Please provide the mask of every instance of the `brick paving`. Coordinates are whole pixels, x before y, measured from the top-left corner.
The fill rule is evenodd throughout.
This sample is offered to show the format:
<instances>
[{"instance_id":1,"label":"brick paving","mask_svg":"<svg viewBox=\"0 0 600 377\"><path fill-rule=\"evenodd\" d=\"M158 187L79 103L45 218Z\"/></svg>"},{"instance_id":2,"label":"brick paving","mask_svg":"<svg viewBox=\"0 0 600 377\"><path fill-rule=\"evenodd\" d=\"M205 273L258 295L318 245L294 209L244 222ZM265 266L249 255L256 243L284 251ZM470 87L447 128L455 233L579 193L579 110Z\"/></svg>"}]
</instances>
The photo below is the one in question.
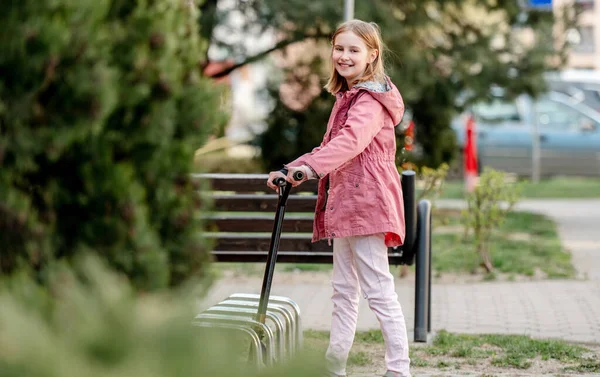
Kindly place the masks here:
<instances>
[{"instance_id":1,"label":"brick paving","mask_svg":"<svg viewBox=\"0 0 600 377\"><path fill-rule=\"evenodd\" d=\"M452 332L473 333L524 334L540 338L555 338L586 343L600 343L600 281L579 281L565 280L559 281L511 282L489 282L481 283L432 285L432 331L444 329ZM314 283L294 281L293 276L286 276L287 282L275 282L271 294L292 298L300 307L302 314L302 324L305 329L328 330L332 305L330 300L331 286L325 282ZM233 293L260 293L261 278L250 278L239 281L218 282L209 293L203 304L209 307ZM396 284L399 298L404 310L407 327L411 338L414 321L414 287L412 283L400 281ZM365 301L361 297L358 326L359 331L378 328L378 322Z\"/></svg>"}]
</instances>

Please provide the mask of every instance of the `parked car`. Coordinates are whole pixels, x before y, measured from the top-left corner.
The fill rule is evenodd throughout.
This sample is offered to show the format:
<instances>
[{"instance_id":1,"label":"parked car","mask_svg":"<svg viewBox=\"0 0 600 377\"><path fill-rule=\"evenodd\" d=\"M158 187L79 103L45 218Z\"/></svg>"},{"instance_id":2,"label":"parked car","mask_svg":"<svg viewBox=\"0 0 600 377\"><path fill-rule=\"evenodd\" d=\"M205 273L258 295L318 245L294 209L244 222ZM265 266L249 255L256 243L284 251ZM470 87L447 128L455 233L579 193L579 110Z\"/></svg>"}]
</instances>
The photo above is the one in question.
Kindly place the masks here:
<instances>
[{"instance_id":1,"label":"parked car","mask_svg":"<svg viewBox=\"0 0 600 377\"><path fill-rule=\"evenodd\" d=\"M453 120L452 125L457 137L458 144L462 147L465 142L465 124L469 114L473 114L476 124L476 142L479 161L481 166L486 166L528 177L532 173L533 138L537 131L540 149L540 176L566 175L587 176L600 176L600 113L573 97L566 94L552 91L534 101L529 96L523 95L513 101L497 98L490 102L476 104L468 111Z\"/></svg>"},{"instance_id":2,"label":"parked car","mask_svg":"<svg viewBox=\"0 0 600 377\"><path fill-rule=\"evenodd\" d=\"M548 85L550 90L560 92L568 95L574 98L574 100L584 103L596 111L600 112L600 71L595 70L575 69L570 69L557 72L550 72L544 75L545 80Z\"/></svg>"}]
</instances>

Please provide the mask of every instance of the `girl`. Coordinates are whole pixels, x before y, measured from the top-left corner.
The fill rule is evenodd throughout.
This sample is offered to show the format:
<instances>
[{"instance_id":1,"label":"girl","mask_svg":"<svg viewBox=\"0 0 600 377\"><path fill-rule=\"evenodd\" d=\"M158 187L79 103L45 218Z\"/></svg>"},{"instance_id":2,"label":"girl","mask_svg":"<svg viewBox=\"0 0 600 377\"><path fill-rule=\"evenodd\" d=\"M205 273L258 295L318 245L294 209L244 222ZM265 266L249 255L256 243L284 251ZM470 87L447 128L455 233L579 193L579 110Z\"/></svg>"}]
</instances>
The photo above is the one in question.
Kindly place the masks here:
<instances>
[{"instance_id":1,"label":"girl","mask_svg":"<svg viewBox=\"0 0 600 377\"><path fill-rule=\"evenodd\" d=\"M389 270L388 247L401 245L405 234L404 212L399 174L395 165L396 146L394 128L403 117L404 107L400 93L384 72L384 64L381 56L382 44L378 25L353 19L341 25L333 34L331 59L332 73L325 88L336 97L325 135L320 146L286 165L289 174L284 178L295 186L308 179L319 179L317 205L315 211L313 242L323 239L333 240L333 307L330 342L326 355L329 376L345 376L347 358L354 339L358 315L359 287L379 320L386 348L385 357L387 369L385 377L410 376L409 368L408 343L404 318L395 290L393 277ZM267 185L276 190L273 179L285 176L279 171L269 173ZM295 181L292 176L298 169L306 173L303 181Z\"/></svg>"}]
</instances>

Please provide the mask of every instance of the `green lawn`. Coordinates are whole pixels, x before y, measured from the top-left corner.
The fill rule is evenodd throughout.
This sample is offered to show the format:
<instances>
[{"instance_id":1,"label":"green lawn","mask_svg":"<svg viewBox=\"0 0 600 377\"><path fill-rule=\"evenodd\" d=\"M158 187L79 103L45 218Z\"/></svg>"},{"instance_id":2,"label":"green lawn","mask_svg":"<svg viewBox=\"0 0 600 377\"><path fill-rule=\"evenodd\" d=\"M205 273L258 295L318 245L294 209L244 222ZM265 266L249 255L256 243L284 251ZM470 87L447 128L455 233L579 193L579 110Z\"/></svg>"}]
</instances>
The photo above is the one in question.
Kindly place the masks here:
<instances>
[{"instance_id":1,"label":"green lawn","mask_svg":"<svg viewBox=\"0 0 600 377\"><path fill-rule=\"evenodd\" d=\"M520 275L530 276L534 275L537 269L550 278L565 278L572 277L575 271L571 263L571 255L563 249L556 228L556 224L550 219L542 215L526 212L513 212L508 214L502 225L493 232L490 251L495 269L499 272L515 276ZM432 237L433 247L433 268L437 275L448 272L457 273L472 273L478 271L479 260L476 256L475 246L471 235L464 240L464 232L460 223L460 213L455 210L436 210L434 217L434 232Z\"/></svg>"},{"instance_id":2,"label":"green lawn","mask_svg":"<svg viewBox=\"0 0 600 377\"><path fill-rule=\"evenodd\" d=\"M600 198L600 178L557 177L557 178L544 179L537 183L533 183L528 180L523 180L519 182L522 188L522 198ZM459 199L464 197L464 183L460 181L445 182L443 191L440 198Z\"/></svg>"},{"instance_id":3,"label":"green lawn","mask_svg":"<svg viewBox=\"0 0 600 377\"><path fill-rule=\"evenodd\" d=\"M494 373L513 373L530 372L548 374L571 372L600 373L599 349L596 347L592 349L559 340L534 339L527 336L490 334L476 335L456 334L441 330L430 344L410 344L411 369L413 373L423 371L454 372L483 372L487 370ZM352 350L348 362L348 373L372 373L383 367L383 338L379 329L365 332L357 332ZM305 345L316 351L324 352L328 343L329 333L324 331L309 331L304 332Z\"/></svg>"}]
</instances>

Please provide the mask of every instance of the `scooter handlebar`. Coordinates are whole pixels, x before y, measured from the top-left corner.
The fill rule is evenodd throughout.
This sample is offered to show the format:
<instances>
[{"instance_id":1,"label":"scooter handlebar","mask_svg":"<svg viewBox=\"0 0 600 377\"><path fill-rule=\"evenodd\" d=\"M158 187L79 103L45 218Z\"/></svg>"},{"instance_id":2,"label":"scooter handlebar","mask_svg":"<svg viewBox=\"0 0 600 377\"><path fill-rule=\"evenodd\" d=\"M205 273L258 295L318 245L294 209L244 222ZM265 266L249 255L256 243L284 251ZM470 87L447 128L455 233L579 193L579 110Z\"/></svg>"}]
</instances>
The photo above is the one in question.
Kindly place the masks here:
<instances>
[{"instance_id":1,"label":"scooter handlebar","mask_svg":"<svg viewBox=\"0 0 600 377\"><path fill-rule=\"evenodd\" d=\"M275 179L274 179L273 183L276 185L281 187L285 185L286 181L283 177L279 177ZM303 180L304 178L304 173L301 171L296 171L293 175L294 180L299 181ZM287 176L288 172L289 171L285 168L281 168L280 172Z\"/></svg>"}]
</instances>

